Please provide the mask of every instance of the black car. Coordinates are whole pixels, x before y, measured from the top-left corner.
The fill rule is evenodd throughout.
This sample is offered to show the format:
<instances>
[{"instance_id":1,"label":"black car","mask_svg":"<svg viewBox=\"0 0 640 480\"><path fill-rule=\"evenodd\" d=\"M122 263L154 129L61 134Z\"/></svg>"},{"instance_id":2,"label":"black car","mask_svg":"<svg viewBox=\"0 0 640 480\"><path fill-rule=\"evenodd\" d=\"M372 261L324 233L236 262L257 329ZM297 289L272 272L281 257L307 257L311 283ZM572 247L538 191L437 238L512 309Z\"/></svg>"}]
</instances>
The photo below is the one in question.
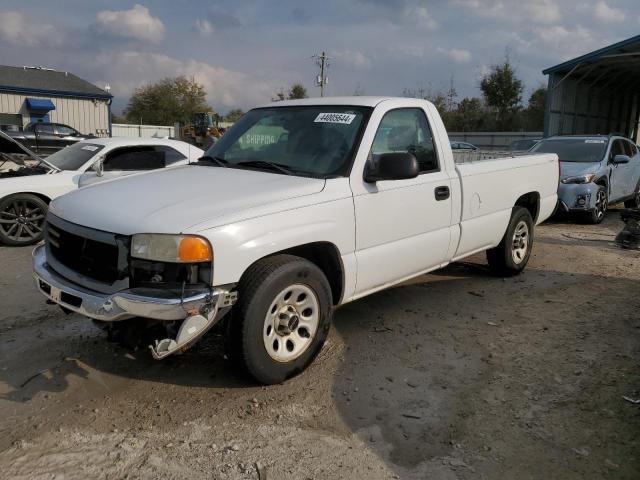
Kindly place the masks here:
<instances>
[{"instance_id":1,"label":"black car","mask_svg":"<svg viewBox=\"0 0 640 480\"><path fill-rule=\"evenodd\" d=\"M67 125L56 123L49 123L39 122L37 123L30 123L21 131L11 131L5 132L10 136L34 152L42 156L49 155L69 145L85 139L96 138L94 135L86 135L79 132L73 128Z\"/></svg>"}]
</instances>

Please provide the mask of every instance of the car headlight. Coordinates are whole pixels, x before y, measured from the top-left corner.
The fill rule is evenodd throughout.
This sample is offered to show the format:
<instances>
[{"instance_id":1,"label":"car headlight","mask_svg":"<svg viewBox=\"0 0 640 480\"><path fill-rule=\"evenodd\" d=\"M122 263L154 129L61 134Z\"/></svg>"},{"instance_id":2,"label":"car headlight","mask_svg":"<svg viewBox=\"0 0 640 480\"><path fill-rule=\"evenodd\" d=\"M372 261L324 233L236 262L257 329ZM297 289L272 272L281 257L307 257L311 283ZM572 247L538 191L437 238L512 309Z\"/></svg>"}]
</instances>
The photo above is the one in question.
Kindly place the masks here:
<instances>
[{"instance_id":1,"label":"car headlight","mask_svg":"<svg viewBox=\"0 0 640 480\"><path fill-rule=\"evenodd\" d=\"M575 176L565 178L561 180L561 183L566 184L582 184L591 183L595 177L595 174L587 174L583 175Z\"/></svg>"},{"instance_id":2,"label":"car headlight","mask_svg":"<svg viewBox=\"0 0 640 480\"><path fill-rule=\"evenodd\" d=\"M163 262L188 263L206 262L213 260L213 252L211 246L207 240L202 237L190 235L146 234L138 234L133 235L131 247L131 256L135 258Z\"/></svg>"}]
</instances>

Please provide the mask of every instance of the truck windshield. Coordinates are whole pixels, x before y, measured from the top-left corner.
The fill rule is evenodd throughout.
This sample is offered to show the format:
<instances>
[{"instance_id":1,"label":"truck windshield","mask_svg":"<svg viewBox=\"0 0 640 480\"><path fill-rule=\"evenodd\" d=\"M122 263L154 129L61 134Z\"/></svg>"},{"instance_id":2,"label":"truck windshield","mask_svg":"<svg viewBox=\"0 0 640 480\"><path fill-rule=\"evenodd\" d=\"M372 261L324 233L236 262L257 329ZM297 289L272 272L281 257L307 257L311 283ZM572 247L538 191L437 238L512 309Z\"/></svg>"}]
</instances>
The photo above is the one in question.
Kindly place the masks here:
<instances>
[{"instance_id":1,"label":"truck windshield","mask_svg":"<svg viewBox=\"0 0 640 480\"><path fill-rule=\"evenodd\" d=\"M297 106L264 108L251 110L230 128L228 132L207 151L202 162L209 160L209 164L229 167L265 169L274 173L319 177L344 176L348 174L359 137L371 110L366 107L338 106Z\"/></svg>"},{"instance_id":2,"label":"truck windshield","mask_svg":"<svg viewBox=\"0 0 640 480\"><path fill-rule=\"evenodd\" d=\"M550 139L541 141L531 149L531 152L544 153L556 153L561 162L577 162L594 163L599 162L603 159L607 143L605 139L583 139Z\"/></svg>"},{"instance_id":3,"label":"truck windshield","mask_svg":"<svg viewBox=\"0 0 640 480\"><path fill-rule=\"evenodd\" d=\"M77 170L81 167L101 150L105 147L101 145L81 142L66 147L58 151L47 157L47 162L62 170Z\"/></svg>"}]
</instances>

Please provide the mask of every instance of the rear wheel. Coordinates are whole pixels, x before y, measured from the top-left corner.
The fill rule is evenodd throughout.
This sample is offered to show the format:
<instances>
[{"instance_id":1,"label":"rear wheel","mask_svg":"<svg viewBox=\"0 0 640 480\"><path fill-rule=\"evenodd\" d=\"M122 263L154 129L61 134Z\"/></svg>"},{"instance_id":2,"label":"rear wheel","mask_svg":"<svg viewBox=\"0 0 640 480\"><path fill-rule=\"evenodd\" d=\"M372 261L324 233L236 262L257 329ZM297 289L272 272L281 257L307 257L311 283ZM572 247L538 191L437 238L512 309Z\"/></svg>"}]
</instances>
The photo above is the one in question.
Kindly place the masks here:
<instances>
[{"instance_id":1,"label":"rear wheel","mask_svg":"<svg viewBox=\"0 0 640 480\"><path fill-rule=\"evenodd\" d=\"M252 376L261 383L268 384L279 383L303 371L316 357L324 343L330 327L332 298L329 284L323 273L316 265L302 258L289 255L276 255L257 262L246 272L238 287L238 302L234 308L228 331L228 346L231 357Z\"/></svg>"},{"instance_id":2,"label":"rear wheel","mask_svg":"<svg viewBox=\"0 0 640 480\"><path fill-rule=\"evenodd\" d=\"M594 224L598 224L602 222L605 216L606 212L608 208L608 196L607 191L605 186L600 185L596 194L596 202L595 206L588 215L588 219L590 223Z\"/></svg>"},{"instance_id":3,"label":"rear wheel","mask_svg":"<svg viewBox=\"0 0 640 480\"><path fill-rule=\"evenodd\" d=\"M625 201L624 204L625 208L632 208L636 209L640 208L640 183L636 188L635 192L633 197Z\"/></svg>"},{"instance_id":4,"label":"rear wheel","mask_svg":"<svg viewBox=\"0 0 640 480\"><path fill-rule=\"evenodd\" d=\"M40 198L31 194L15 194L0 200L0 243L11 246L24 246L36 243L43 238L43 228L48 205Z\"/></svg>"},{"instance_id":5,"label":"rear wheel","mask_svg":"<svg viewBox=\"0 0 640 480\"><path fill-rule=\"evenodd\" d=\"M491 249L486 252L487 259L490 267L494 272L502 276L511 276L519 274L526 267L531 253L533 241L533 220L529 211L522 207L513 207L511 218L506 231L499 245Z\"/></svg>"}]
</instances>

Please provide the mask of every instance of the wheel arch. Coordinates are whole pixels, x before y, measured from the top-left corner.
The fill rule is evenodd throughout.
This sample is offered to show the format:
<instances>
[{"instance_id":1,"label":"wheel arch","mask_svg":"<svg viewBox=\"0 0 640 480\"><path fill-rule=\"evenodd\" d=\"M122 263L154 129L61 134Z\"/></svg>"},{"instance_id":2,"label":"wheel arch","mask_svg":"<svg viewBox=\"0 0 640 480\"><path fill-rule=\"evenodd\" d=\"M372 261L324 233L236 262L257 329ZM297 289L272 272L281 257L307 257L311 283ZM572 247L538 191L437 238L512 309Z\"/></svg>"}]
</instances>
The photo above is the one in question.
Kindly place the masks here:
<instances>
[{"instance_id":1,"label":"wheel arch","mask_svg":"<svg viewBox=\"0 0 640 480\"><path fill-rule=\"evenodd\" d=\"M607 196L611 195L609 178L606 174L601 176L593 181L594 184L602 186L605 188Z\"/></svg>"},{"instance_id":2,"label":"wheel arch","mask_svg":"<svg viewBox=\"0 0 640 480\"><path fill-rule=\"evenodd\" d=\"M330 284L332 296L332 302L335 306L340 303L344 292L344 268L338 247L333 243L326 241L318 241L287 248L270 254L257 260L250 265L245 271L246 272L256 263L266 258L276 255L287 254L306 259L317 266L323 273Z\"/></svg>"},{"instance_id":3,"label":"wheel arch","mask_svg":"<svg viewBox=\"0 0 640 480\"><path fill-rule=\"evenodd\" d=\"M540 194L534 191L521 195L516 201L513 207L522 207L528 210L535 224L537 223L538 216L540 211Z\"/></svg>"},{"instance_id":4,"label":"wheel arch","mask_svg":"<svg viewBox=\"0 0 640 480\"><path fill-rule=\"evenodd\" d=\"M40 192L28 191L22 191L18 192L14 192L0 197L0 201L1 201L9 197L11 197L17 195L32 195L37 197L44 201L47 205L49 205L52 199L50 198L46 195Z\"/></svg>"}]
</instances>

